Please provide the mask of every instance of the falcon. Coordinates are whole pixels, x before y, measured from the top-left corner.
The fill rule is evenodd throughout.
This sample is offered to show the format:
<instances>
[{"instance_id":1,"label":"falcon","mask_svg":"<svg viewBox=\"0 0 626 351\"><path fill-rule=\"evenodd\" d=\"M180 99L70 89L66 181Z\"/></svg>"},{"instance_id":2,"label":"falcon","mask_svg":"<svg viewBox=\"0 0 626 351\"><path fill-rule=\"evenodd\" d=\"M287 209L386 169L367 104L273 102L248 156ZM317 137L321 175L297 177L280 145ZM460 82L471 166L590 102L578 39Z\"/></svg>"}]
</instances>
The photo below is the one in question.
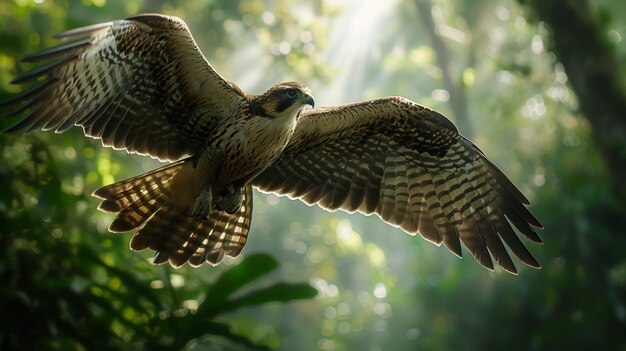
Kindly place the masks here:
<instances>
[{"instance_id":1,"label":"falcon","mask_svg":"<svg viewBox=\"0 0 626 351\"><path fill-rule=\"evenodd\" d=\"M130 242L131 250L155 250L154 264L168 262L176 268L187 262L192 266L219 263L225 255L237 257L244 246L251 226L253 188L318 205L327 210L376 214L384 221L412 235L418 234L436 245L443 244L460 258L462 242L481 265L493 271L495 262L507 272L518 272L509 251L530 267L541 268L513 228L534 242L542 242L535 229L543 226L528 210L529 201L473 143L459 134L453 123L437 112L402 97L389 97L326 108L312 108L315 102L308 87L294 81L276 84L260 95L249 94L219 75L201 53L185 23L179 18L155 14L146 14L76 29L56 35L62 44L22 59L40 65L12 80L13 84L27 84L29 88L1 103L5 116L16 120L5 132L54 131L59 134L74 126L82 127L85 136L101 140L102 145L170 162L161 168L97 189L92 195L102 200L98 209L118 213L108 229L112 232L136 231Z\"/></svg>"}]
</instances>

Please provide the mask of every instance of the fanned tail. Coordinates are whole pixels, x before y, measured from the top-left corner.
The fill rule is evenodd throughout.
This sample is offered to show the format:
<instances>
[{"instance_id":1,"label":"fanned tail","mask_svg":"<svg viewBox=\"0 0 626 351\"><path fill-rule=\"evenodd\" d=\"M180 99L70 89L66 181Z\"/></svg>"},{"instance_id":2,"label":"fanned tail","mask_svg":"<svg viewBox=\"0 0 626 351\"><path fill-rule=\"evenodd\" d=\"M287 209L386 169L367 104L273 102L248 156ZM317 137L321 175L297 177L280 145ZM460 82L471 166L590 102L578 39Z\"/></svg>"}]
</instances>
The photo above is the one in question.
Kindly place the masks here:
<instances>
[{"instance_id":1,"label":"fanned tail","mask_svg":"<svg viewBox=\"0 0 626 351\"><path fill-rule=\"evenodd\" d=\"M180 191L172 191L171 187L176 183L184 183L180 177L189 177L193 162L188 158L165 166L139 176L106 186L95 191L92 195L103 200L98 209L108 212L120 212L108 228L112 232L124 232L137 229L130 243L131 249L138 251L149 249L156 250L154 263L159 264L169 261L172 266L178 267L187 262L196 267L206 262L215 265L221 261L224 255L235 257L240 253L247 239L251 221L252 207L252 185L245 186L243 203L239 210L232 215L215 209L210 212L208 219L192 217L180 205L188 200L181 200Z\"/></svg>"},{"instance_id":2,"label":"fanned tail","mask_svg":"<svg viewBox=\"0 0 626 351\"><path fill-rule=\"evenodd\" d=\"M146 173L98 189L91 194L93 196L103 200L98 207L99 210L106 212L120 212L132 205L141 205L157 199L165 194L173 177L181 171L191 159L187 158L167 165ZM119 215L109 229L113 232L123 232L138 227L143 222L124 230L124 226L121 222L117 223ZM119 230L115 230L119 224Z\"/></svg>"}]
</instances>

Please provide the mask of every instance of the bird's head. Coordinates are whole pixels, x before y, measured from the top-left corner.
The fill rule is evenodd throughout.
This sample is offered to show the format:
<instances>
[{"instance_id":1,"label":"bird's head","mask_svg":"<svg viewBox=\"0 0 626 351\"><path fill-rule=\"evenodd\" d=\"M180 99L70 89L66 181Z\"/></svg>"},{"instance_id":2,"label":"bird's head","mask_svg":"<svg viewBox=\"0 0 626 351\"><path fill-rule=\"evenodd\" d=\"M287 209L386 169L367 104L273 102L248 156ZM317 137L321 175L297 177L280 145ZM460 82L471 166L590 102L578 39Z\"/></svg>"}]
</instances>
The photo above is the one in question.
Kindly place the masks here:
<instances>
[{"instance_id":1,"label":"bird's head","mask_svg":"<svg viewBox=\"0 0 626 351\"><path fill-rule=\"evenodd\" d=\"M307 105L314 107L314 99L309 88L301 83L293 82L277 83L264 93L254 98L251 102L251 108L253 113L271 118L290 117L297 116L303 108Z\"/></svg>"}]
</instances>

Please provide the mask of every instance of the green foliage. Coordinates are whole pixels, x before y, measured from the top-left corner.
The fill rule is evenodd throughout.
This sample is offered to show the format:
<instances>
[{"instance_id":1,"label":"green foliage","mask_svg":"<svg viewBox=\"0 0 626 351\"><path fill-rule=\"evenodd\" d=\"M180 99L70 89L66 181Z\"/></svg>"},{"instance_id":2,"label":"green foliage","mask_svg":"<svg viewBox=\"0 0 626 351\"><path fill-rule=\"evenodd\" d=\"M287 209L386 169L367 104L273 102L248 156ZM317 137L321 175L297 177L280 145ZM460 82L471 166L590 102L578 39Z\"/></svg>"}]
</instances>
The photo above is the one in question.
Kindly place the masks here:
<instances>
[{"instance_id":1,"label":"green foliage","mask_svg":"<svg viewBox=\"0 0 626 351\"><path fill-rule=\"evenodd\" d=\"M240 264L224 271L211 282L204 281L201 286L185 286L180 279L194 279L182 273L174 274L169 266L154 267L147 260L134 257L119 259L129 253L125 245L116 245L110 240L93 240L95 224L87 212L86 196L82 193L74 194L68 191L60 162L44 143L36 139L31 144L3 143L3 165L0 169L0 220L2 224L0 239L0 279L3 283L0 292L0 307L7 318L2 318L0 345L2 349L73 350L114 349L179 349L194 339L212 335L224 337L246 346L258 348L250 339L233 333L229 325L218 321L222 315L247 306L257 306L272 301L283 302L316 296L316 290L307 284L276 283L264 288L241 292L243 288L276 269L279 265L272 257L260 254L247 256ZM133 269L120 268L123 261L127 261Z\"/></svg>"},{"instance_id":2,"label":"green foliage","mask_svg":"<svg viewBox=\"0 0 626 351\"><path fill-rule=\"evenodd\" d=\"M19 90L6 82L29 66L16 63L18 57L53 44L51 34L75 27L149 11L181 16L189 25L206 57L221 74L251 92L260 92L276 81L295 79L309 84L320 106L388 95L402 95L443 112L454 120L465 116L477 144L531 198L532 210L545 225L543 246L528 245L544 267L537 271L522 267L518 276L482 270L466 253L463 261L417 237L410 237L372 217L325 212L298 202L256 193L253 229L241 258L213 267L173 269L149 264L151 254L128 251L129 235L112 235L105 230L113 217L96 211L97 202L88 195L96 188L156 167L157 162L103 148L76 129L61 135L39 132L24 136L0 135L0 238L0 349L168 349L217 350L263 348L291 350L478 350L609 349L626 350L626 281L624 200L611 191L612 175L591 131L590 116L579 113L579 99L569 87L569 75L551 50L549 31L531 15L530 2L433 0L431 13L449 53L449 66L442 68L413 1L360 2L275 0L142 1L40 1L0 1L0 100ZM615 47L616 62L625 63L624 1L594 1L609 44ZM450 93L441 81L444 68L467 96L462 116L451 116ZM291 300L311 298L318 291L319 297L307 303L283 304ZM309 281L316 287L284 282ZM252 253L261 249L276 258ZM13 121L0 120L0 128Z\"/></svg>"},{"instance_id":3,"label":"green foliage","mask_svg":"<svg viewBox=\"0 0 626 351\"><path fill-rule=\"evenodd\" d=\"M2 318L0 346L4 349L74 350L147 348L151 350L166 349L179 349L193 340L211 335L224 337L249 348L266 349L243 336L233 333L230 326L217 321L222 315L243 307L256 306L270 302L286 302L314 297L318 292L307 284L276 283L265 287L241 292L243 288L276 269L279 265L272 257L262 254L250 255L239 264L225 271L200 289L190 289L172 280L180 275L173 275L169 267L159 268L163 281L155 280L155 268L144 260L136 260L131 271L106 263L92 243L64 238L54 215L41 225L22 227L23 223L41 223L35 218L25 218L33 215L32 211L4 211L0 212L3 223L8 224L3 227L0 278L4 283L0 292L0 307L9 318ZM44 191L48 194L61 194L58 183L50 182ZM77 202L81 196L69 197L55 201ZM42 212L55 213L51 207L38 206ZM10 186L3 193L15 197ZM195 297L181 303L180 296ZM2 184L10 183L9 179L3 179Z\"/></svg>"}]
</instances>

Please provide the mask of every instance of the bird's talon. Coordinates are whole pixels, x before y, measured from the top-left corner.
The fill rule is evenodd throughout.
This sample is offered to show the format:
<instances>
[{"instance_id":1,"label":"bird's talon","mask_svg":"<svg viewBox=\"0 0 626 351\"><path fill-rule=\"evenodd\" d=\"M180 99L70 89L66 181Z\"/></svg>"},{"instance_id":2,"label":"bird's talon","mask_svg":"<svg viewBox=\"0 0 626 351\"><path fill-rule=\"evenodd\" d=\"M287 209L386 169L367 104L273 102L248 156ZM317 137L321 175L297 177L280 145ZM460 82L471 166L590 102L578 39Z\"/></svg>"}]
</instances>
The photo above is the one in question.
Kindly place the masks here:
<instances>
[{"instance_id":1,"label":"bird's talon","mask_svg":"<svg viewBox=\"0 0 626 351\"><path fill-rule=\"evenodd\" d=\"M195 205L190 214L190 216L198 218L207 219L209 218L211 204L212 198L210 191L203 191L196 199Z\"/></svg>"},{"instance_id":2,"label":"bird's talon","mask_svg":"<svg viewBox=\"0 0 626 351\"><path fill-rule=\"evenodd\" d=\"M225 196L220 200L216 204L218 210L224 211L230 214L236 213L240 208L243 201L243 196L240 190L233 193L229 194Z\"/></svg>"}]
</instances>

